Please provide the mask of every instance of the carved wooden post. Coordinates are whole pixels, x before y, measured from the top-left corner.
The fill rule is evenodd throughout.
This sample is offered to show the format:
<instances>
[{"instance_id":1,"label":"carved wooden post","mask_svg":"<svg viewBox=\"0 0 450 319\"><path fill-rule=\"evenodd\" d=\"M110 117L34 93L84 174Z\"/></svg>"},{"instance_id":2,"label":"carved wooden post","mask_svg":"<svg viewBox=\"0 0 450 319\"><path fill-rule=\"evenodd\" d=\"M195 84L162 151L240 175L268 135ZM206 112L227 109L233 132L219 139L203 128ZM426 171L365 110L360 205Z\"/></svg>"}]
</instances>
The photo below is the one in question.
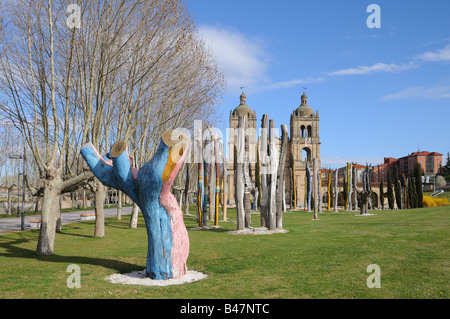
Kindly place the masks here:
<instances>
[{"instance_id":1,"label":"carved wooden post","mask_svg":"<svg viewBox=\"0 0 450 319\"><path fill-rule=\"evenodd\" d=\"M218 222L219 216L218 217L219 211L219 207L220 187L220 177L219 156L219 144L218 139L219 138L215 137L214 142L215 159L216 177L216 184L215 205L215 226L218 226Z\"/></svg>"},{"instance_id":2,"label":"carved wooden post","mask_svg":"<svg viewBox=\"0 0 450 319\"><path fill-rule=\"evenodd\" d=\"M347 181L347 186L348 192L347 191L348 200L347 198L348 204L348 210L351 211L352 211L352 172L352 163L347 162L347 177L348 177Z\"/></svg>"},{"instance_id":3,"label":"carved wooden post","mask_svg":"<svg viewBox=\"0 0 450 319\"><path fill-rule=\"evenodd\" d=\"M227 213L228 195L228 179L227 166L227 162L225 156L224 148L224 144L222 144L222 149L223 169L223 219L221 220L226 221L227 219Z\"/></svg>"},{"instance_id":4,"label":"carved wooden post","mask_svg":"<svg viewBox=\"0 0 450 319\"><path fill-rule=\"evenodd\" d=\"M237 215L237 230L243 230L245 226L244 217L245 212L244 209L244 175L243 168L244 170L245 150L245 136L246 118L243 116L239 116L238 121L237 148L236 152L237 156L235 176L236 176L235 191L235 196Z\"/></svg>"},{"instance_id":5,"label":"carved wooden post","mask_svg":"<svg viewBox=\"0 0 450 319\"><path fill-rule=\"evenodd\" d=\"M275 143L275 120L269 120L269 137L270 175L269 205L268 216L268 228L273 231L276 227L276 215L277 207L276 202L277 174L278 163L279 157L278 159L278 154Z\"/></svg>"},{"instance_id":6,"label":"carved wooden post","mask_svg":"<svg viewBox=\"0 0 450 319\"><path fill-rule=\"evenodd\" d=\"M261 198L260 213L261 227L267 227L268 225L267 221L268 217L269 201L269 196L268 173L268 149L267 145L268 127L269 119L267 114L264 114L262 118L261 128L260 147L260 152L261 174L261 187L262 191Z\"/></svg>"},{"instance_id":7,"label":"carved wooden post","mask_svg":"<svg viewBox=\"0 0 450 319\"><path fill-rule=\"evenodd\" d=\"M337 212L338 212L338 192L339 194L338 185L338 169L336 169L335 172L335 179L334 183L335 183L334 191L335 195L334 200L334 211Z\"/></svg>"},{"instance_id":8,"label":"carved wooden post","mask_svg":"<svg viewBox=\"0 0 450 319\"><path fill-rule=\"evenodd\" d=\"M307 173L306 180L306 185L305 185L307 189L306 195L307 211L310 212L311 210L311 190L312 186L311 179L312 181L311 171L307 163L306 165L306 169Z\"/></svg>"},{"instance_id":9,"label":"carved wooden post","mask_svg":"<svg viewBox=\"0 0 450 319\"><path fill-rule=\"evenodd\" d=\"M293 189L293 204L294 210L297 210L297 192L296 177L295 170L296 172L295 163L294 161L292 164L292 169Z\"/></svg>"},{"instance_id":10,"label":"carved wooden post","mask_svg":"<svg viewBox=\"0 0 450 319\"><path fill-rule=\"evenodd\" d=\"M148 239L148 248L146 270L147 275L153 279L165 279L182 277L187 271L186 262L189 252L189 237L183 220L183 216L175 198L170 191L173 181L183 162L188 146L188 137L182 133L175 131L167 131L163 134L159 145L154 156L138 170L131 165L126 143L121 141L115 143L108 155L102 157L90 142L81 149L81 154L95 176L105 185L124 192L141 208L146 224Z\"/></svg>"},{"instance_id":11,"label":"carved wooden post","mask_svg":"<svg viewBox=\"0 0 450 319\"><path fill-rule=\"evenodd\" d=\"M318 174L319 178L318 185L319 183L318 190L318 212L321 213L322 211L322 191L321 187L322 183L322 175L320 171L320 166L319 169Z\"/></svg>"},{"instance_id":12,"label":"carved wooden post","mask_svg":"<svg viewBox=\"0 0 450 319\"><path fill-rule=\"evenodd\" d=\"M283 205L284 191L285 193L284 186L284 175L286 158L287 152L288 134L287 125L281 125L282 134L281 139L281 145L279 161L277 173L277 199L276 222L276 228L282 229L282 219Z\"/></svg>"},{"instance_id":13,"label":"carved wooden post","mask_svg":"<svg viewBox=\"0 0 450 319\"><path fill-rule=\"evenodd\" d=\"M202 226L206 226L207 225L208 207L209 184L208 176L209 164L204 159L203 164L203 171L204 175L203 186L203 200L202 215L202 219L203 223Z\"/></svg>"},{"instance_id":14,"label":"carved wooden post","mask_svg":"<svg viewBox=\"0 0 450 319\"><path fill-rule=\"evenodd\" d=\"M319 176L320 175L319 168L319 162L318 158L314 158L313 161L313 167L314 177L313 181L314 185L314 219L316 220L318 219L317 214L319 201L318 197L319 191L318 192Z\"/></svg>"},{"instance_id":15,"label":"carved wooden post","mask_svg":"<svg viewBox=\"0 0 450 319\"><path fill-rule=\"evenodd\" d=\"M203 186L202 179L203 171L202 173L203 158L202 141L199 139L196 140L197 146L198 156L197 161L198 159L198 183L197 204L197 211L198 223L199 227L203 227L203 218L202 209L203 211L202 202L202 198Z\"/></svg>"},{"instance_id":16,"label":"carved wooden post","mask_svg":"<svg viewBox=\"0 0 450 319\"><path fill-rule=\"evenodd\" d=\"M329 169L328 173L328 177L327 194L327 210L330 211L331 211L331 172Z\"/></svg>"},{"instance_id":17,"label":"carved wooden post","mask_svg":"<svg viewBox=\"0 0 450 319\"><path fill-rule=\"evenodd\" d=\"M357 193L356 170L356 166L354 163L352 170L352 176L353 192L354 210L357 211L358 204Z\"/></svg>"},{"instance_id":18,"label":"carved wooden post","mask_svg":"<svg viewBox=\"0 0 450 319\"><path fill-rule=\"evenodd\" d=\"M245 143L244 170L244 203L245 219L244 217L245 228L250 227L251 221L251 188L252 184L250 176L249 155L249 136L246 134L244 139ZM247 129L247 125L244 129L245 132Z\"/></svg>"}]
</instances>

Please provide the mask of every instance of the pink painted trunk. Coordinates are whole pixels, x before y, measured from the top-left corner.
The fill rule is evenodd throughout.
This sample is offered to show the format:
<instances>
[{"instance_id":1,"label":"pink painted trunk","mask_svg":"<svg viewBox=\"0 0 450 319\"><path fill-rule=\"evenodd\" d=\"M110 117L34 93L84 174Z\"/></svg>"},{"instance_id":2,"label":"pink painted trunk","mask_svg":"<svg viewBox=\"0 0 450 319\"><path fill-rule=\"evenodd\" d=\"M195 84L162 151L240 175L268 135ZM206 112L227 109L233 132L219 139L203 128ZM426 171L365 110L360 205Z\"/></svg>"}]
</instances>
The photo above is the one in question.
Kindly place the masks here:
<instances>
[{"instance_id":1,"label":"pink painted trunk","mask_svg":"<svg viewBox=\"0 0 450 319\"><path fill-rule=\"evenodd\" d=\"M189 237L184 223L182 211L178 204L176 199L170 191L171 186L176 175L182 165L183 161L179 161L175 167L170 177L163 185L160 197L160 204L165 208L171 219L172 239L172 275L174 279L182 276L187 273L187 267L186 263L189 252Z\"/></svg>"}]
</instances>

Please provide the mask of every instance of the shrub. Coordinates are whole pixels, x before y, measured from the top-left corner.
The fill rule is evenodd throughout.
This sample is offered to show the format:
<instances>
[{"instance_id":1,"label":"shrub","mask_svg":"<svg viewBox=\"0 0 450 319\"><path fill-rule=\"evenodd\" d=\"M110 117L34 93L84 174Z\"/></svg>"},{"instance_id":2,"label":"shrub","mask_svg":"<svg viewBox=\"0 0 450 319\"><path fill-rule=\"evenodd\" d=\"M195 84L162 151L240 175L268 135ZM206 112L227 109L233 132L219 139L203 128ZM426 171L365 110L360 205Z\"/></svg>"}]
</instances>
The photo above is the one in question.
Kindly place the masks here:
<instances>
[{"instance_id":1,"label":"shrub","mask_svg":"<svg viewBox=\"0 0 450 319\"><path fill-rule=\"evenodd\" d=\"M433 207L450 205L450 202L448 198L433 197L426 195L424 195L423 198L423 203L424 207Z\"/></svg>"}]
</instances>

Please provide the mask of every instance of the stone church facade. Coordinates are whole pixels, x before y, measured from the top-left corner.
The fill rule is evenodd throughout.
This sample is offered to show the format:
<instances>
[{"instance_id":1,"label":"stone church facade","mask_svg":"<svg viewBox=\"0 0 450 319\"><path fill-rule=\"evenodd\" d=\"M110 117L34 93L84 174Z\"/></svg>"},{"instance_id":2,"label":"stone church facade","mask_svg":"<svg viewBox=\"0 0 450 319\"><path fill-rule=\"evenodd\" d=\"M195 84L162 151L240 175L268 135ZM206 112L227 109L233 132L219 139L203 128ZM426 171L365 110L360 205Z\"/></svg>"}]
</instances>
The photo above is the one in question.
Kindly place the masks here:
<instances>
[{"instance_id":1,"label":"stone church facade","mask_svg":"<svg viewBox=\"0 0 450 319\"><path fill-rule=\"evenodd\" d=\"M303 208L305 205L306 183L306 166L308 165L311 171L313 170L313 159L318 158L320 164L320 148L319 119L318 111L315 112L308 104L306 94L302 93L300 106L292 112L290 120L288 151L286 158L285 171L285 186L286 200L287 204L291 203L291 197L296 198L298 208ZM240 98L240 104L232 111L230 111L230 132L228 150L229 150L228 177L228 196L230 205L234 203L235 182L234 181L234 146L237 145L237 136L236 131L239 116L247 116L246 156L250 158L250 176L254 182L255 176L256 158L259 151L259 140L257 138L261 124L257 125L257 119L256 112L249 107L246 103L246 97L243 92ZM278 150L282 140L277 138L276 142ZM294 165L291 165L290 160L291 156L288 154L292 154ZM292 166L294 166L295 174L291 174ZM293 195L295 190L295 197Z\"/></svg>"}]
</instances>

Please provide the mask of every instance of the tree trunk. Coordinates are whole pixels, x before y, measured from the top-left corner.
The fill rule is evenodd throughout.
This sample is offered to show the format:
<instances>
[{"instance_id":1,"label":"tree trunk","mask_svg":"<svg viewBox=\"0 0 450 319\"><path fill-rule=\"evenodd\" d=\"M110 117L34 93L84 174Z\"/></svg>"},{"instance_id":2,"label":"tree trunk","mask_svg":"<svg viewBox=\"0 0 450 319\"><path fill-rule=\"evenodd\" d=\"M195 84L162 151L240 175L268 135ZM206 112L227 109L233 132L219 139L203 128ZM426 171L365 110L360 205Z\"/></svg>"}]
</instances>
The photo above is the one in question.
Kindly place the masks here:
<instances>
[{"instance_id":1,"label":"tree trunk","mask_svg":"<svg viewBox=\"0 0 450 319\"><path fill-rule=\"evenodd\" d=\"M7 200L8 204L8 211L7 209L8 213L7 213L10 217L12 213L12 203L11 196L12 186L11 186L9 187L8 188L8 196L7 194L8 198Z\"/></svg>"},{"instance_id":2,"label":"tree trunk","mask_svg":"<svg viewBox=\"0 0 450 319\"><path fill-rule=\"evenodd\" d=\"M133 203L133 205L130 222L129 228L135 229L137 228L138 220L139 207L138 206L136 203Z\"/></svg>"},{"instance_id":3,"label":"tree trunk","mask_svg":"<svg viewBox=\"0 0 450 319\"><path fill-rule=\"evenodd\" d=\"M121 191L117 191L118 198L117 209L117 220L121 220L122 201L122 193Z\"/></svg>"},{"instance_id":4,"label":"tree trunk","mask_svg":"<svg viewBox=\"0 0 450 319\"><path fill-rule=\"evenodd\" d=\"M95 218L96 216L95 224L94 237L105 237L104 212L105 190L105 186L99 181L97 181L97 186L95 194Z\"/></svg>"},{"instance_id":5,"label":"tree trunk","mask_svg":"<svg viewBox=\"0 0 450 319\"><path fill-rule=\"evenodd\" d=\"M281 141L281 145L279 161L278 169L277 174L277 193L276 191L277 196L276 200L277 204L276 215L276 228L282 229L282 215L283 209L284 187L284 177L285 165L287 150L288 136L287 125L281 125L282 134Z\"/></svg>"},{"instance_id":6,"label":"tree trunk","mask_svg":"<svg viewBox=\"0 0 450 319\"><path fill-rule=\"evenodd\" d=\"M185 164L186 170L186 178L184 192L184 203L185 201L184 208L184 215L189 215L189 200L188 196L189 194L190 176L190 164L188 163Z\"/></svg>"},{"instance_id":7,"label":"tree trunk","mask_svg":"<svg viewBox=\"0 0 450 319\"><path fill-rule=\"evenodd\" d=\"M56 179L52 180L45 180L43 195L41 218L41 223L40 230L36 252L39 255L52 255L54 252L54 247L56 228L56 223L58 215L59 198L60 188L59 189L60 180Z\"/></svg>"},{"instance_id":8,"label":"tree trunk","mask_svg":"<svg viewBox=\"0 0 450 319\"><path fill-rule=\"evenodd\" d=\"M56 227L56 232L61 232L62 228L62 218L61 214L62 206L62 195L60 194L58 202L57 222Z\"/></svg>"},{"instance_id":9,"label":"tree trunk","mask_svg":"<svg viewBox=\"0 0 450 319\"><path fill-rule=\"evenodd\" d=\"M83 208L86 209L87 205L86 194L86 190L83 190Z\"/></svg>"}]
</instances>

